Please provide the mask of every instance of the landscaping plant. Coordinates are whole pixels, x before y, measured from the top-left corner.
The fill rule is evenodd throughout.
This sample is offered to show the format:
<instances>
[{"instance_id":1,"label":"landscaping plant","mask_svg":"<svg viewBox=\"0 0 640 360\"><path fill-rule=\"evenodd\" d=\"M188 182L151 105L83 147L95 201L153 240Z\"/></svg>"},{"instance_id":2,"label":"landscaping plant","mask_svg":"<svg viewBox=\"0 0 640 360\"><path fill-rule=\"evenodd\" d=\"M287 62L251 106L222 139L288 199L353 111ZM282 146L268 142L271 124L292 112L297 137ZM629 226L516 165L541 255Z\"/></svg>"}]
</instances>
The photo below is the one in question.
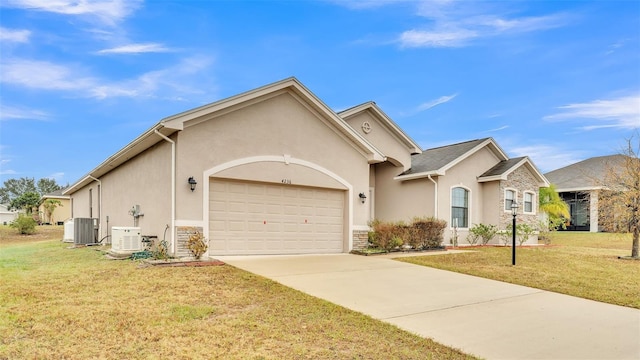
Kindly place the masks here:
<instances>
[{"instance_id":1,"label":"landscaping plant","mask_svg":"<svg viewBox=\"0 0 640 360\"><path fill-rule=\"evenodd\" d=\"M194 229L187 242L187 247L190 252L196 260L200 259L203 254L207 251L208 246L205 238L203 234L198 230Z\"/></svg>"},{"instance_id":2,"label":"landscaping plant","mask_svg":"<svg viewBox=\"0 0 640 360\"><path fill-rule=\"evenodd\" d=\"M9 225L13 228L17 229L20 234L31 234L35 233L37 224L35 220L30 216L23 214L19 214L18 218L17 218Z\"/></svg>"}]
</instances>

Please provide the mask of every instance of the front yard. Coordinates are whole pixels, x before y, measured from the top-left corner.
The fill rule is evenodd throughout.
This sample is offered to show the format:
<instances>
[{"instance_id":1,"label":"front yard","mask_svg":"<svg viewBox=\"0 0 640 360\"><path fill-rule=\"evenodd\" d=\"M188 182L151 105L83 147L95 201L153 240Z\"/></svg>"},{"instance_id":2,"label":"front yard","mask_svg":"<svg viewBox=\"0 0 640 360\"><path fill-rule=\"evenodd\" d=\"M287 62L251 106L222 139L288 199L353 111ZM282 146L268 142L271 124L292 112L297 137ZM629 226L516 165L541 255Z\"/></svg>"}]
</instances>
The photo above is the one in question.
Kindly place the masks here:
<instances>
[{"instance_id":1,"label":"front yard","mask_svg":"<svg viewBox=\"0 0 640 360\"><path fill-rule=\"evenodd\" d=\"M640 309L640 261L632 260L620 260L617 256L630 256L632 242L630 234L623 235L617 234L578 232L557 232L552 235L551 245L542 247L518 247L516 256L517 262L515 268L511 264L511 247L485 247L473 248L474 252L436 256L427 256L404 258L398 260L507 282L556 292L598 301Z\"/></svg>"},{"instance_id":2,"label":"front yard","mask_svg":"<svg viewBox=\"0 0 640 360\"><path fill-rule=\"evenodd\" d=\"M0 359L81 359L96 358L135 359L466 359L471 357L450 348L408 333L393 326L307 295L227 265L203 267L141 267L139 263L128 260L116 261L106 260L96 248L69 249L69 244L61 243L62 228L41 227L37 236L15 238L11 233L16 230L0 227L0 350Z\"/></svg>"}]
</instances>

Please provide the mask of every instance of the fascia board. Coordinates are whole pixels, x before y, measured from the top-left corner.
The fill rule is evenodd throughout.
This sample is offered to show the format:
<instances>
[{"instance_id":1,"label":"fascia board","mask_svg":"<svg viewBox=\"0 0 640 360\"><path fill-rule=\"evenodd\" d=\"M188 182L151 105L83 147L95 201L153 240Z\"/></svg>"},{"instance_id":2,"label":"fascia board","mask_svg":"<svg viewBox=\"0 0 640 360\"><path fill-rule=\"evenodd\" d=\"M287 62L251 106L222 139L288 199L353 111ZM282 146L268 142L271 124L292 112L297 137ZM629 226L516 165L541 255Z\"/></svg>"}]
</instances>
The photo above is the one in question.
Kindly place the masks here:
<instances>
[{"instance_id":1,"label":"fascia board","mask_svg":"<svg viewBox=\"0 0 640 360\"><path fill-rule=\"evenodd\" d=\"M413 180L416 179L427 178L430 176L444 176L446 172L438 170L437 171L423 172L414 174L404 175L400 175L393 178L394 180L401 181Z\"/></svg>"}]
</instances>

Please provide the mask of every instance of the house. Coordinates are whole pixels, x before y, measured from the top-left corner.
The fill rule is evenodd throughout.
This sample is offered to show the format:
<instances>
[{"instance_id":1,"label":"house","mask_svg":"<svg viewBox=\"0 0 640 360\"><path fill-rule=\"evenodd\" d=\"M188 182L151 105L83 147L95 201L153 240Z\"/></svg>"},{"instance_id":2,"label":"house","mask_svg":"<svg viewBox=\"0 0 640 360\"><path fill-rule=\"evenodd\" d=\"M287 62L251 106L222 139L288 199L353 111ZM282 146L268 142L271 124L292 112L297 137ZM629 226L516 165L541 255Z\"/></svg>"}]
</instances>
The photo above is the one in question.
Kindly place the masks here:
<instances>
[{"instance_id":1,"label":"house","mask_svg":"<svg viewBox=\"0 0 640 360\"><path fill-rule=\"evenodd\" d=\"M0 204L0 224L3 225L7 225L14 221L17 217L18 217L19 213L18 211L10 211L8 205Z\"/></svg>"},{"instance_id":2,"label":"house","mask_svg":"<svg viewBox=\"0 0 640 360\"><path fill-rule=\"evenodd\" d=\"M609 155L590 158L552 171L545 174L545 177L552 183L556 185L556 189L562 199L569 205L570 215L570 221L565 230L598 232L602 230L598 220L598 199L599 193L603 188L603 181L608 168L622 166L624 159L624 155Z\"/></svg>"},{"instance_id":3,"label":"house","mask_svg":"<svg viewBox=\"0 0 640 360\"><path fill-rule=\"evenodd\" d=\"M38 214L41 222L48 224L60 224L72 217L71 216L71 197L68 195L63 195L64 189L60 189L51 193L43 195L40 199L40 204L38 208ZM61 203L56 207L49 217L48 213L44 205L47 199L57 200Z\"/></svg>"},{"instance_id":4,"label":"house","mask_svg":"<svg viewBox=\"0 0 640 360\"><path fill-rule=\"evenodd\" d=\"M366 247L370 219L407 220L414 216L433 216L456 220L462 232L473 223L504 220L511 213L503 210L510 200L531 199L530 215L535 218L538 186L547 182L528 158L509 159L491 138L424 151L372 101L337 113L332 110L295 78L284 80L163 119L64 191L71 197L73 218L98 218L100 239L109 234L109 226L138 226L143 234L156 236L167 241L169 254L176 256L189 255L185 244L192 229L201 230L209 242L208 255L335 253Z\"/></svg>"}]
</instances>

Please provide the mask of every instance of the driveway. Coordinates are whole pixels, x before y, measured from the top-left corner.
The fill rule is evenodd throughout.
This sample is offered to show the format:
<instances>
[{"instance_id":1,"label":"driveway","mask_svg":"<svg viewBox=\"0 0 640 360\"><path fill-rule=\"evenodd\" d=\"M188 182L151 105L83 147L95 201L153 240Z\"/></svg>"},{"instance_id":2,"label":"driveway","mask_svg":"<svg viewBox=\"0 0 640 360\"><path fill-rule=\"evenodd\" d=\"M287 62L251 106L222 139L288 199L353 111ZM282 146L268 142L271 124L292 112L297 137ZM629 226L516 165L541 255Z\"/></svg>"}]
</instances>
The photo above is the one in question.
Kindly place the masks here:
<instances>
[{"instance_id":1,"label":"driveway","mask_svg":"<svg viewBox=\"0 0 640 360\"><path fill-rule=\"evenodd\" d=\"M365 314L441 343L487 359L640 359L640 310L622 307L516 285L404 263L385 258L339 254L335 255L259 256L230 256L217 258L231 265L268 278L287 286Z\"/></svg>"}]
</instances>

